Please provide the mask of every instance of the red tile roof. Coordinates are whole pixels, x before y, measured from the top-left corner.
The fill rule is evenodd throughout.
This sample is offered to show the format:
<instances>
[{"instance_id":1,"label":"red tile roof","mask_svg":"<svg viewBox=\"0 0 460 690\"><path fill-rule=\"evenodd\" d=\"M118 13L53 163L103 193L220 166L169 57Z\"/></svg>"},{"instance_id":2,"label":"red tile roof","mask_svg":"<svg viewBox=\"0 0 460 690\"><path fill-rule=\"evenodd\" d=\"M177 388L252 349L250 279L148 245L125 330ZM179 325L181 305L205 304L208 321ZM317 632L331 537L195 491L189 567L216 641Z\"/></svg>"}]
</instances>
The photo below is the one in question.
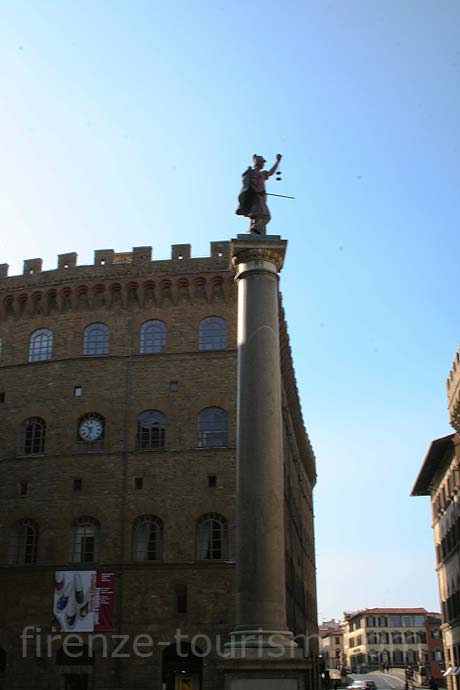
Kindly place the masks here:
<instances>
[{"instance_id":1,"label":"red tile roof","mask_svg":"<svg viewBox=\"0 0 460 690\"><path fill-rule=\"evenodd\" d=\"M441 613L429 612L424 608L419 607L413 608L381 608L378 607L374 608L368 608L345 614L348 619L364 614L401 615L426 615L441 616Z\"/></svg>"}]
</instances>

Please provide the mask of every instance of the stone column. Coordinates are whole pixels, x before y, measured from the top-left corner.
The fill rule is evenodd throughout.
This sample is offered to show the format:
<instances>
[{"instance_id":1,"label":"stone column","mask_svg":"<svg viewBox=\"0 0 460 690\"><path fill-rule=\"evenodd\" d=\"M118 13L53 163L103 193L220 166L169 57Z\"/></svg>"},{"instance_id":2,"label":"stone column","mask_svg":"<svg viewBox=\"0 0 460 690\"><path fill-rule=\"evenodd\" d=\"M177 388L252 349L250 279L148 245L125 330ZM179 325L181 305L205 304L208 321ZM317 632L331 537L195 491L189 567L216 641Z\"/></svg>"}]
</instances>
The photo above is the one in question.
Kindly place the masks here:
<instances>
[{"instance_id":1,"label":"stone column","mask_svg":"<svg viewBox=\"0 0 460 690\"><path fill-rule=\"evenodd\" d=\"M232 256L238 288L238 394L237 417L237 611L236 629L232 634L234 646L271 646L275 635L277 645L294 646L292 635L287 629L285 591L284 501L283 478L283 441L279 325L279 312L278 273L282 268L287 242L276 236L257 237L244 235L232 241Z\"/></svg>"}]
</instances>

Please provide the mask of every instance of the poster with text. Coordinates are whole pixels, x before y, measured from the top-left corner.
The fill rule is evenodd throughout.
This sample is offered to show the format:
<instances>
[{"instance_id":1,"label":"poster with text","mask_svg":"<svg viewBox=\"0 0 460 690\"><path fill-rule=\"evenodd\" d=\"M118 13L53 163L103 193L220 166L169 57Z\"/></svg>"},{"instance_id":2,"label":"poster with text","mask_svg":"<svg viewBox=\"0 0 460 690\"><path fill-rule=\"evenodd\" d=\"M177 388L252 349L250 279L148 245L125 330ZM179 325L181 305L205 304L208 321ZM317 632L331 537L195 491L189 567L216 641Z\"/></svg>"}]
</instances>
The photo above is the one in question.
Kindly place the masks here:
<instances>
[{"instance_id":1,"label":"poster with text","mask_svg":"<svg viewBox=\"0 0 460 690\"><path fill-rule=\"evenodd\" d=\"M112 630L112 621L114 590L114 572L93 571L79 571L59 571L55 573L53 610L54 623L61 632L103 632Z\"/></svg>"}]
</instances>

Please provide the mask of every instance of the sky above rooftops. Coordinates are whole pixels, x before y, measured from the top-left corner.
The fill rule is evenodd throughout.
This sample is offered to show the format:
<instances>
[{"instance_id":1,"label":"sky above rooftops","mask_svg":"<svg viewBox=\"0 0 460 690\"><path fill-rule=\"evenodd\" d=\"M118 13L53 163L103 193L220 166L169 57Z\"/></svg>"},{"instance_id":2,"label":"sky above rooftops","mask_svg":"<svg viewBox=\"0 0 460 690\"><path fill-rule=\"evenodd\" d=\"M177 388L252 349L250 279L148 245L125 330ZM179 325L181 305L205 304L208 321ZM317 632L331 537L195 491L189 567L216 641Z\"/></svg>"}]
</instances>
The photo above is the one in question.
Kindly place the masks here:
<instances>
[{"instance_id":1,"label":"sky above rooftops","mask_svg":"<svg viewBox=\"0 0 460 690\"><path fill-rule=\"evenodd\" d=\"M171 243L191 243L193 256L208 255L208 241L226 239L246 230L246 220L234 215L241 176L256 151L272 162L281 151L283 182L269 182L271 192L296 196L295 201L272 198L270 231L290 240L281 284L305 421L317 457L316 538L320 619L340 616L342 611L377 606L416 606L439 610L429 499L408 497L431 440L450 433L444 385L460 335L458 314L460 57L460 8L456 0L407 0L365 3L360 0L313 0L306 2L167 2L134 1L28 2L16 0L0 9L0 56L2 71L0 122L0 261L11 264L10 273L20 273L22 259L43 256L45 269L56 266L56 254L77 250L80 263L91 263L94 248L130 250L132 246L153 245L155 258L168 258Z\"/></svg>"}]
</instances>

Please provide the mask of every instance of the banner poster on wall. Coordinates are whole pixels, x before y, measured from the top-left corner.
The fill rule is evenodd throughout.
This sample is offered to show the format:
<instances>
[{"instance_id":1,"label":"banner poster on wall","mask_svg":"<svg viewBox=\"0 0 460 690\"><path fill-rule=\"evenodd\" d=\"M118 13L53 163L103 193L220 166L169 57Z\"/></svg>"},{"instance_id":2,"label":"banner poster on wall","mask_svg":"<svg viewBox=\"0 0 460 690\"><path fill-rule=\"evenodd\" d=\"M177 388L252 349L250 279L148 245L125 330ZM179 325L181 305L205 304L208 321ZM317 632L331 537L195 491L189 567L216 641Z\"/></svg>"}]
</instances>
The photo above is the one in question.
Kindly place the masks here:
<instances>
[{"instance_id":1,"label":"banner poster on wall","mask_svg":"<svg viewBox=\"0 0 460 690\"><path fill-rule=\"evenodd\" d=\"M112 628L112 620L114 593L114 573L94 570L87 571L80 570L76 571L55 571L53 611L54 624L62 632L110 632Z\"/></svg>"}]
</instances>

